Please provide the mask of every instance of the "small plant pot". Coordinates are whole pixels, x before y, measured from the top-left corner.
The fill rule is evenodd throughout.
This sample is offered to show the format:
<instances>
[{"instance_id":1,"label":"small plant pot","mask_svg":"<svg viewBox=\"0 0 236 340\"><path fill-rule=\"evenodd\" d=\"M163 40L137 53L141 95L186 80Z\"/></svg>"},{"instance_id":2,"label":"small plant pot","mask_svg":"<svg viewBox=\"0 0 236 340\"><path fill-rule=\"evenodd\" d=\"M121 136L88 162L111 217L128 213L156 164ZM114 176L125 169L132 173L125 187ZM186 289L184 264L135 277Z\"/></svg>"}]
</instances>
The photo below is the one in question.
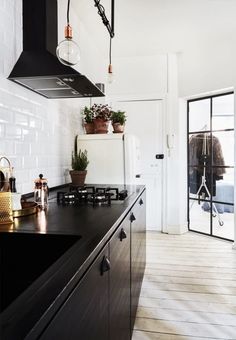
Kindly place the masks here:
<instances>
[{"instance_id":1,"label":"small plant pot","mask_svg":"<svg viewBox=\"0 0 236 340\"><path fill-rule=\"evenodd\" d=\"M84 123L84 127L86 132L86 134L94 134L95 132L95 130L94 123Z\"/></svg>"},{"instance_id":2,"label":"small plant pot","mask_svg":"<svg viewBox=\"0 0 236 340\"><path fill-rule=\"evenodd\" d=\"M119 123L114 123L112 124L113 128L113 133L123 133L124 131L124 125L122 125Z\"/></svg>"},{"instance_id":3,"label":"small plant pot","mask_svg":"<svg viewBox=\"0 0 236 340\"><path fill-rule=\"evenodd\" d=\"M94 120L95 132L97 134L106 134L108 133L109 121L105 121L101 119L100 120L99 118Z\"/></svg>"},{"instance_id":4,"label":"small plant pot","mask_svg":"<svg viewBox=\"0 0 236 340\"><path fill-rule=\"evenodd\" d=\"M84 186L86 176L87 172L87 170L83 171L71 170L70 172L72 183L73 185L78 186Z\"/></svg>"}]
</instances>

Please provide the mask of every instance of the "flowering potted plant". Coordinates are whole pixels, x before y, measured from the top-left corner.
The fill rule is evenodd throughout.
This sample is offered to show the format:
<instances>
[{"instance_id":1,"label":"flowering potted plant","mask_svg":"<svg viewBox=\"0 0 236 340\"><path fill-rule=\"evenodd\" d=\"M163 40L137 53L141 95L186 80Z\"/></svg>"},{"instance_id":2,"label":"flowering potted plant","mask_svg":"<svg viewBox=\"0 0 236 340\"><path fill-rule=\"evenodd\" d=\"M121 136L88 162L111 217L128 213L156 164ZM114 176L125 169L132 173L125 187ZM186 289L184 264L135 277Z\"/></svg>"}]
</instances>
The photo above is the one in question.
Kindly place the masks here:
<instances>
[{"instance_id":1,"label":"flowering potted plant","mask_svg":"<svg viewBox=\"0 0 236 340\"><path fill-rule=\"evenodd\" d=\"M86 170L89 163L87 154L87 150L82 151L77 149L77 136L78 138L77 134L75 137L74 144L74 150L72 153L72 161L71 165L73 170L70 170L71 180L72 180L72 184L76 186L84 186L85 178L86 178L87 170Z\"/></svg>"},{"instance_id":2,"label":"flowering potted plant","mask_svg":"<svg viewBox=\"0 0 236 340\"><path fill-rule=\"evenodd\" d=\"M84 123L83 122L84 129L85 127L86 134L93 134L94 132L94 117L95 119L94 111L86 106L85 106L81 113L82 114Z\"/></svg>"},{"instance_id":3,"label":"flowering potted plant","mask_svg":"<svg viewBox=\"0 0 236 340\"><path fill-rule=\"evenodd\" d=\"M113 128L113 133L123 133L124 131L124 127L126 119L125 111L121 111L120 110L116 111L112 111L111 114L111 120Z\"/></svg>"},{"instance_id":4,"label":"flowering potted plant","mask_svg":"<svg viewBox=\"0 0 236 340\"><path fill-rule=\"evenodd\" d=\"M95 133L99 133L97 134L103 133L107 133L108 131L109 122L111 117L111 111L110 107L106 104L94 104L91 108L92 112L93 111L95 119L94 118Z\"/></svg>"}]
</instances>

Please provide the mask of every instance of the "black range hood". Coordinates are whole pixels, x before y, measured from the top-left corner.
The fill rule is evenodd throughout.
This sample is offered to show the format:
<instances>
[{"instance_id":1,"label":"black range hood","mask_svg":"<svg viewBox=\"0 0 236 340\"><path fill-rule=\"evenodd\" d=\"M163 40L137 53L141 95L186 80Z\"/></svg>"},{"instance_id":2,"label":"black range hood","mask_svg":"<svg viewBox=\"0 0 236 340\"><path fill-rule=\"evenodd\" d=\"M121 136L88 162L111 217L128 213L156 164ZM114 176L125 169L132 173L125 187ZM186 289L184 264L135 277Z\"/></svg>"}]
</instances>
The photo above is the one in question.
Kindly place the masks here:
<instances>
[{"instance_id":1,"label":"black range hood","mask_svg":"<svg viewBox=\"0 0 236 340\"><path fill-rule=\"evenodd\" d=\"M13 81L47 98L55 98L53 99L66 98L97 97L104 96L103 92L85 76L68 66L61 64L56 55L56 49L58 42L57 0L23 0L23 51L8 78Z\"/></svg>"}]
</instances>

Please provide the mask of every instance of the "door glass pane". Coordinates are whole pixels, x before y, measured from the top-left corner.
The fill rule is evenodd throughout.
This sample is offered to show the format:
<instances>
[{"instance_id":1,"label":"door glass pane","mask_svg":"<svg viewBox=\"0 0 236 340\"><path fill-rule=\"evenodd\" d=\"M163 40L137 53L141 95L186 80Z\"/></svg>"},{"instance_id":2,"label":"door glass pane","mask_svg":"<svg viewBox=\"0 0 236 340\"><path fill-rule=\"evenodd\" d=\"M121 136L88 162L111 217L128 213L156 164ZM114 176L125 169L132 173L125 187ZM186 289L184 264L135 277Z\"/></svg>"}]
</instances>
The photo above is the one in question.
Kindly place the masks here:
<instances>
[{"instance_id":1,"label":"door glass pane","mask_svg":"<svg viewBox=\"0 0 236 340\"><path fill-rule=\"evenodd\" d=\"M225 205L220 205L216 204L217 209L218 207L219 215L215 214L212 220L213 226L213 235L216 236L232 240L234 239L234 207L229 205L223 204Z\"/></svg>"},{"instance_id":2,"label":"door glass pane","mask_svg":"<svg viewBox=\"0 0 236 340\"><path fill-rule=\"evenodd\" d=\"M208 234L210 234L210 211L209 202L200 201L200 205L198 201L189 199L189 217L190 219L189 228L194 231L202 232Z\"/></svg>"},{"instance_id":3,"label":"door glass pane","mask_svg":"<svg viewBox=\"0 0 236 340\"><path fill-rule=\"evenodd\" d=\"M218 130L234 128L234 96L235 95L231 94L230 95L226 95L217 97L213 97L212 102L212 129L214 130Z\"/></svg>"},{"instance_id":4,"label":"door glass pane","mask_svg":"<svg viewBox=\"0 0 236 340\"><path fill-rule=\"evenodd\" d=\"M222 132L214 132L212 138L212 148L213 158L212 165L215 166L234 166L234 131L224 131ZM216 172L220 175L225 173L225 169L221 168Z\"/></svg>"},{"instance_id":5,"label":"door glass pane","mask_svg":"<svg viewBox=\"0 0 236 340\"><path fill-rule=\"evenodd\" d=\"M205 178L203 175L203 167L189 167L189 197L192 198L198 199L200 195L200 199L207 200L211 199L210 198L211 192L211 179L210 168L205 168Z\"/></svg>"},{"instance_id":6,"label":"door glass pane","mask_svg":"<svg viewBox=\"0 0 236 340\"><path fill-rule=\"evenodd\" d=\"M205 100L201 100L190 102L189 103L189 132L200 131L210 130L210 99L203 99Z\"/></svg>"},{"instance_id":7,"label":"door glass pane","mask_svg":"<svg viewBox=\"0 0 236 340\"><path fill-rule=\"evenodd\" d=\"M216 194L213 198L213 201L216 202L222 202L234 204L234 169L232 168L226 168L226 174L224 174L223 178L225 179L216 181Z\"/></svg>"}]
</instances>

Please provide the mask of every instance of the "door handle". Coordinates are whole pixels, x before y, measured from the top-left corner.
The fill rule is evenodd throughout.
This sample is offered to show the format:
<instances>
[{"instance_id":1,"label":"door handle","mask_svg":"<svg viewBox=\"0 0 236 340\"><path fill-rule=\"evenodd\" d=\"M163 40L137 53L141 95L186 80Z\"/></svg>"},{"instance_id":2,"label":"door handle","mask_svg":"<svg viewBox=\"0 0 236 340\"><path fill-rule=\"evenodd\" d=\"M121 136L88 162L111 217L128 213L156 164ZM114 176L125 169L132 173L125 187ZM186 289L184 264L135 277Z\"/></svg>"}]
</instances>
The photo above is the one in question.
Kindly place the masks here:
<instances>
[{"instance_id":1,"label":"door handle","mask_svg":"<svg viewBox=\"0 0 236 340\"><path fill-rule=\"evenodd\" d=\"M101 276L102 275L107 271L109 271L111 267L109 259L108 260L107 256L104 255L103 259L102 260L100 268L101 272Z\"/></svg>"},{"instance_id":2,"label":"door handle","mask_svg":"<svg viewBox=\"0 0 236 340\"><path fill-rule=\"evenodd\" d=\"M142 201L142 197L139 201L139 204L142 205L144 204L143 199Z\"/></svg>"},{"instance_id":3,"label":"door handle","mask_svg":"<svg viewBox=\"0 0 236 340\"><path fill-rule=\"evenodd\" d=\"M136 220L136 219L133 213L131 213L130 218L131 223Z\"/></svg>"},{"instance_id":4,"label":"door handle","mask_svg":"<svg viewBox=\"0 0 236 340\"><path fill-rule=\"evenodd\" d=\"M126 238L127 238L127 237L126 233L123 228L122 228L120 232L120 241L121 241Z\"/></svg>"}]
</instances>

